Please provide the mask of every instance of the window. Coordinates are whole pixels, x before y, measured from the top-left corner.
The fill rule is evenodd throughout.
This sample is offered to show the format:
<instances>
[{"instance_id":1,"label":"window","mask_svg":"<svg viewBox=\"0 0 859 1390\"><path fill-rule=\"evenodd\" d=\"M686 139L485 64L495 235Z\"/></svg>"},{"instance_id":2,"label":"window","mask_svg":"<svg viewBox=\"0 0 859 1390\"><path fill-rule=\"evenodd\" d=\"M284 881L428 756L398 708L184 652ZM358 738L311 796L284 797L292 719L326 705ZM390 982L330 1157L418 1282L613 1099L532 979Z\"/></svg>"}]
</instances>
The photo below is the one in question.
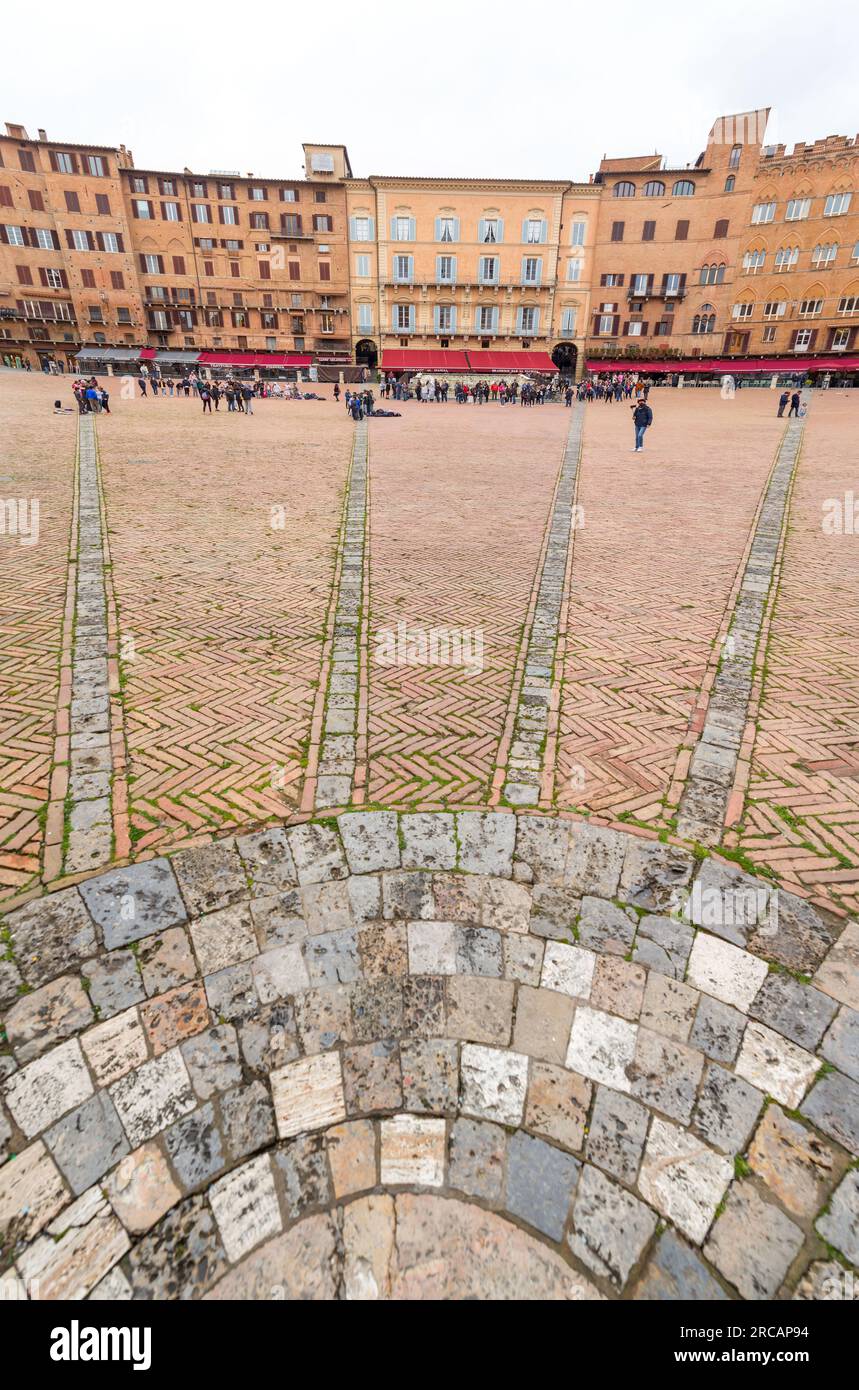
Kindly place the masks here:
<instances>
[{"instance_id":1,"label":"window","mask_svg":"<svg viewBox=\"0 0 859 1390\"><path fill-rule=\"evenodd\" d=\"M28 197L31 210L38 211L45 211L43 195L39 191L32 189L28 189ZM6 198L0 197L0 202L8 206L12 206L11 190L5 189L0 192L8 195Z\"/></svg>"},{"instance_id":2,"label":"window","mask_svg":"<svg viewBox=\"0 0 859 1390\"><path fill-rule=\"evenodd\" d=\"M80 205L78 193L66 190L64 194L66 207L67 211L73 213L80 213Z\"/></svg>"},{"instance_id":3,"label":"window","mask_svg":"<svg viewBox=\"0 0 859 1390\"><path fill-rule=\"evenodd\" d=\"M356 241L372 241L371 220L369 216L357 216L352 219L352 239Z\"/></svg>"},{"instance_id":4,"label":"window","mask_svg":"<svg viewBox=\"0 0 859 1390\"><path fill-rule=\"evenodd\" d=\"M152 210L150 202L146 200L134 200L132 206L133 214L136 218L144 220L151 220L152 216Z\"/></svg>"},{"instance_id":5,"label":"window","mask_svg":"<svg viewBox=\"0 0 859 1390\"><path fill-rule=\"evenodd\" d=\"M118 235L113 232L105 232L101 234L102 247L105 252L116 253L120 252L121 248Z\"/></svg>"},{"instance_id":6,"label":"window","mask_svg":"<svg viewBox=\"0 0 859 1390\"><path fill-rule=\"evenodd\" d=\"M19 162L21 170L27 172L36 172L35 160L33 152L21 149L19 152Z\"/></svg>"},{"instance_id":7,"label":"window","mask_svg":"<svg viewBox=\"0 0 859 1390\"><path fill-rule=\"evenodd\" d=\"M5 229L8 244L13 245L23 246L27 244L23 229L19 226L7 225Z\"/></svg>"},{"instance_id":8,"label":"window","mask_svg":"<svg viewBox=\"0 0 859 1390\"><path fill-rule=\"evenodd\" d=\"M695 191L695 184L690 180L681 179L675 182L672 191L673 196L680 197L693 196Z\"/></svg>"},{"instance_id":9,"label":"window","mask_svg":"<svg viewBox=\"0 0 859 1390\"><path fill-rule=\"evenodd\" d=\"M571 229L570 244L574 246L583 246L585 242L586 228L586 222L582 220L574 220L571 225Z\"/></svg>"},{"instance_id":10,"label":"window","mask_svg":"<svg viewBox=\"0 0 859 1390\"><path fill-rule=\"evenodd\" d=\"M288 275L290 280L298 280L301 278L300 269L300 262L296 261L288 261Z\"/></svg>"},{"instance_id":11,"label":"window","mask_svg":"<svg viewBox=\"0 0 859 1390\"><path fill-rule=\"evenodd\" d=\"M622 221L615 221L612 223L611 236L611 242L621 242L624 238L624 231L625 223Z\"/></svg>"},{"instance_id":12,"label":"window","mask_svg":"<svg viewBox=\"0 0 859 1390\"><path fill-rule=\"evenodd\" d=\"M842 215L846 214L849 210L851 202L852 196L851 192L841 192L828 195L825 201L823 215L828 217Z\"/></svg>"},{"instance_id":13,"label":"window","mask_svg":"<svg viewBox=\"0 0 859 1390\"><path fill-rule=\"evenodd\" d=\"M110 204L108 196L103 194L96 194L96 209L99 215L110 215Z\"/></svg>"},{"instance_id":14,"label":"window","mask_svg":"<svg viewBox=\"0 0 859 1390\"><path fill-rule=\"evenodd\" d=\"M228 239L222 242L222 244L225 249L231 252L235 252L240 250L242 245L240 241L233 239Z\"/></svg>"},{"instance_id":15,"label":"window","mask_svg":"<svg viewBox=\"0 0 859 1390\"><path fill-rule=\"evenodd\" d=\"M812 330L808 329L801 329L796 332L793 343L793 350L798 351L803 351L808 350L812 342L813 336Z\"/></svg>"},{"instance_id":16,"label":"window","mask_svg":"<svg viewBox=\"0 0 859 1390\"><path fill-rule=\"evenodd\" d=\"M736 169L739 167L742 150L742 145L733 145L729 158L729 163L728 167L731 169Z\"/></svg>"},{"instance_id":17,"label":"window","mask_svg":"<svg viewBox=\"0 0 859 1390\"><path fill-rule=\"evenodd\" d=\"M17 265L16 268L18 283L32 286L33 281L31 271L29 267L24 265Z\"/></svg>"},{"instance_id":18,"label":"window","mask_svg":"<svg viewBox=\"0 0 859 1390\"><path fill-rule=\"evenodd\" d=\"M252 201L265 201L267 197L267 192L265 188L260 186L253 186L249 188L249 196Z\"/></svg>"},{"instance_id":19,"label":"window","mask_svg":"<svg viewBox=\"0 0 859 1390\"><path fill-rule=\"evenodd\" d=\"M211 208L206 204L196 203L192 203L191 208L192 218L195 223L211 223Z\"/></svg>"},{"instance_id":20,"label":"window","mask_svg":"<svg viewBox=\"0 0 859 1390\"><path fill-rule=\"evenodd\" d=\"M805 300L800 302L798 313L800 317L814 317L820 315L823 309L824 299L816 299L814 300Z\"/></svg>"},{"instance_id":21,"label":"window","mask_svg":"<svg viewBox=\"0 0 859 1390\"><path fill-rule=\"evenodd\" d=\"M577 312L576 307L567 307L562 309L561 320L561 335L565 337L571 337L575 336Z\"/></svg>"},{"instance_id":22,"label":"window","mask_svg":"<svg viewBox=\"0 0 859 1390\"><path fill-rule=\"evenodd\" d=\"M49 268L45 270L45 280L48 288L59 289L63 288L63 274L60 270Z\"/></svg>"},{"instance_id":23,"label":"window","mask_svg":"<svg viewBox=\"0 0 859 1390\"><path fill-rule=\"evenodd\" d=\"M408 241L413 239L412 224L412 219L407 216L396 216L393 220L393 239L399 241Z\"/></svg>"},{"instance_id":24,"label":"window","mask_svg":"<svg viewBox=\"0 0 859 1390\"><path fill-rule=\"evenodd\" d=\"M675 240L687 240L688 238L689 226L690 224L688 220L682 219L677 221L675 232Z\"/></svg>"},{"instance_id":25,"label":"window","mask_svg":"<svg viewBox=\"0 0 859 1390\"><path fill-rule=\"evenodd\" d=\"M180 211L178 203L174 201L162 202L162 215L163 219L173 222L177 222L181 220L180 215Z\"/></svg>"},{"instance_id":26,"label":"window","mask_svg":"<svg viewBox=\"0 0 859 1390\"><path fill-rule=\"evenodd\" d=\"M576 282L580 280L581 274L581 258L572 258L567 261L567 267L566 278L568 282Z\"/></svg>"},{"instance_id":27,"label":"window","mask_svg":"<svg viewBox=\"0 0 859 1390\"><path fill-rule=\"evenodd\" d=\"M205 199L207 196L207 186L205 182L201 181L192 181L191 186L191 196L195 198L201 198Z\"/></svg>"},{"instance_id":28,"label":"window","mask_svg":"<svg viewBox=\"0 0 859 1390\"><path fill-rule=\"evenodd\" d=\"M486 332L491 333L495 333L495 308L488 306L479 306L477 313L477 330L482 333Z\"/></svg>"},{"instance_id":29,"label":"window","mask_svg":"<svg viewBox=\"0 0 859 1390\"><path fill-rule=\"evenodd\" d=\"M413 309L411 305L403 304L394 305L395 311L395 325L399 332L411 329Z\"/></svg>"},{"instance_id":30,"label":"window","mask_svg":"<svg viewBox=\"0 0 859 1390\"><path fill-rule=\"evenodd\" d=\"M95 155L86 155L86 163L89 174L94 177L104 177L107 173L104 157Z\"/></svg>"},{"instance_id":31,"label":"window","mask_svg":"<svg viewBox=\"0 0 859 1390\"><path fill-rule=\"evenodd\" d=\"M730 175L725 179L724 191L729 192L733 191L735 186L735 175Z\"/></svg>"},{"instance_id":32,"label":"window","mask_svg":"<svg viewBox=\"0 0 859 1390\"><path fill-rule=\"evenodd\" d=\"M776 337L776 326L764 326L762 333L762 341L765 343L771 343L775 341Z\"/></svg>"},{"instance_id":33,"label":"window","mask_svg":"<svg viewBox=\"0 0 859 1390\"><path fill-rule=\"evenodd\" d=\"M729 219L719 219L715 221L714 234L714 239L721 239L727 237L729 229Z\"/></svg>"},{"instance_id":34,"label":"window","mask_svg":"<svg viewBox=\"0 0 859 1390\"><path fill-rule=\"evenodd\" d=\"M144 194L148 193L148 186L147 181L144 177L138 176L134 176L131 180L131 185L133 193L140 193Z\"/></svg>"},{"instance_id":35,"label":"window","mask_svg":"<svg viewBox=\"0 0 859 1390\"><path fill-rule=\"evenodd\" d=\"M799 256L799 247L778 248L775 257L775 271L787 272L793 269L797 265Z\"/></svg>"},{"instance_id":36,"label":"window","mask_svg":"<svg viewBox=\"0 0 859 1390\"><path fill-rule=\"evenodd\" d=\"M112 289L119 290L125 289L123 272L117 271L111 271L110 273L111 285Z\"/></svg>"},{"instance_id":37,"label":"window","mask_svg":"<svg viewBox=\"0 0 859 1390\"><path fill-rule=\"evenodd\" d=\"M523 240L529 244L542 243L546 238L546 225L543 219L539 218L530 217L526 220L524 229L525 233Z\"/></svg>"},{"instance_id":38,"label":"window","mask_svg":"<svg viewBox=\"0 0 859 1390\"><path fill-rule=\"evenodd\" d=\"M266 230L269 226L268 214L264 212L252 212L250 219L252 229L257 230Z\"/></svg>"},{"instance_id":39,"label":"window","mask_svg":"<svg viewBox=\"0 0 859 1390\"><path fill-rule=\"evenodd\" d=\"M752 224L759 224L772 222L774 220L777 204L774 200L766 203L760 203L753 206L751 220Z\"/></svg>"},{"instance_id":40,"label":"window","mask_svg":"<svg viewBox=\"0 0 859 1390\"><path fill-rule=\"evenodd\" d=\"M818 244L812 252L811 261L812 266L819 269L823 269L831 267L835 262L838 249L838 243L832 244Z\"/></svg>"},{"instance_id":41,"label":"window","mask_svg":"<svg viewBox=\"0 0 859 1390\"><path fill-rule=\"evenodd\" d=\"M55 249L55 245L52 232L48 229L36 228L35 233L36 243L39 248L48 250Z\"/></svg>"},{"instance_id":42,"label":"window","mask_svg":"<svg viewBox=\"0 0 859 1390\"><path fill-rule=\"evenodd\" d=\"M329 262L318 262L318 269L319 279L323 281L330 281L331 277L331 267Z\"/></svg>"},{"instance_id":43,"label":"window","mask_svg":"<svg viewBox=\"0 0 859 1390\"><path fill-rule=\"evenodd\" d=\"M258 274L260 279L271 279L271 266L269 262L265 260L258 261Z\"/></svg>"},{"instance_id":44,"label":"window","mask_svg":"<svg viewBox=\"0 0 859 1390\"><path fill-rule=\"evenodd\" d=\"M653 241L655 237L656 223L654 220L649 220L644 222L642 230L642 241Z\"/></svg>"},{"instance_id":45,"label":"window","mask_svg":"<svg viewBox=\"0 0 859 1390\"><path fill-rule=\"evenodd\" d=\"M444 255L436 258L436 277L439 282L451 284L455 282L455 277L456 257Z\"/></svg>"},{"instance_id":46,"label":"window","mask_svg":"<svg viewBox=\"0 0 859 1390\"><path fill-rule=\"evenodd\" d=\"M632 320L627 325L627 336L643 336L643 321L639 320Z\"/></svg>"},{"instance_id":47,"label":"window","mask_svg":"<svg viewBox=\"0 0 859 1390\"><path fill-rule=\"evenodd\" d=\"M368 278L370 275L370 255L363 254L355 256L355 269L356 277L361 278Z\"/></svg>"},{"instance_id":48,"label":"window","mask_svg":"<svg viewBox=\"0 0 859 1390\"><path fill-rule=\"evenodd\" d=\"M457 240L456 229L456 219L452 217L441 217L437 219L437 240L444 242L452 242Z\"/></svg>"},{"instance_id":49,"label":"window","mask_svg":"<svg viewBox=\"0 0 859 1390\"><path fill-rule=\"evenodd\" d=\"M533 257L524 257L522 264L522 280L523 284L539 284L541 277L542 258Z\"/></svg>"},{"instance_id":50,"label":"window","mask_svg":"<svg viewBox=\"0 0 859 1390\"><path fill-rule=\"evenodd\" d=\"M173 273L177 275L184 275L186 272L185 261L183 256L179 255L174 255L172 258Z\"/></svg>"},{"instance_id":51,"label":"window","mask_svg":"<svg viewBox=\"0 0 859 1390\"><path fill-rule=\"evenodd\" d=\"M160 178L159 183L161 194L165 196L175 196L177 191L175 180L164 178Z\"/></svg>"},{"instance_id":52,"label":"window","mask_svg":"<svg viewBox=\"0 0 859 1390\"><path fill-rule=\"evenodd\" d=\"M736 320L744 320L752 317L754 308L754 303L749 301L734 304L732 311L732 317Z\"/></svg>"},{"instance_id":53,"label":"window","mask_svg":"<svg viewBox=\"0 0 859 1390\"><path fill-rule=\"evenodd\" d=\"M221 223L227 225L237 225L239 221L238 209L232 206L221 206L219 209L219 215Z\"/></svg>"},{"instance_id":54,"label":"window","mask_svg":"<svg viewBox=\"0 0 859 1390\"><path fill-rule=\"evenodd\" d=\"M312 218L315 231L330 232L333 230L333 219L328 215L316 215Z\"/></svg>"},{"instance_id":55,"label":"window","mask_svg":"<svg viewBox=\"0 0 859 1390\"><path fill-rule=\"evenodd\" d=\"M448 332L453 331L454 325L454 311L452 306L448 305L441 305L436 307L436 332Z\"/></svg>"},{"instance_id":56,"label":"window","mask_svg":"<svg viewBox=\"0 0 859 1390\"><path fill-rule=\"evenodd\" d=\"M199 238L196 243L202 251L207 251L212 252L215 248L215 243L213 239L209 238Z\"/></svg>"},{"instance_id":57,"label":"window","mask_svg":"<svg viewBox=\"0 0 859 1390\"><path fill-rule=\"evenodd\" d=\"M85 269L81 271L82 284L86 288L90 288L94 289L96 285L94 272L90 270Z\"/></svg>"},{"instance_id":58,"label":"window","mask_svg":"<svg viewBox=\"0 0 859 1390\"><path fill-rule=\"evenodd\" d=\"M661 197L665 195L665 185L662 181L656 180L651 180L645 183L642 191L644 196L649 197Z\"/></svg>"},{"instance_id":59,"label":"window","mask_svg":"<svg viewBox=\"0 0 859 1390\"><path fill-rule=\"evenodd\" d=\"M230 260L229 265L231 278L239 278L240 274L240 266L238 261Z\"/></svg>"},{"instance_id":60,"label":"window","mask_svg":"<svg viewBox=\"0 0 859 1390\"><path fill-rule=\"evenodd\" d=\"M280 200L284 202L294 202L298 201L297 193L294 188L284 188L280 190Z\"/></svg>"},{"instance_id":61,"label":"window","mask_svg":"<svg viewBox=\"0 0 859 1390\"><path fill-rule=\"evenodd\" d=\"M606 273L600 277L600 285L604 287L622 287L624 280L624 275L621 273Z\"/></svg>"},{"instance_id":62,"label":"window","mask_svg":"<svg viewBox=\"0 0 859 1390\"><path fill-rule=\"evenodd\" d=\"M834 330L830 349L838 351L843 350L849 347L851 334L852 330L844 328Z\"/></svg>"},{"instance_id":63,"label":"window","mask_svg":"<svg viewBox=\"0 0 859 1390\"><path fill-rule=\"evenodd\" d=\"M484 256L479 259L479 273L478 278L480 284L494 284L498 282L499 264L499 258L492 256Z\"/></svg>"},{"instance_id":64,"label":"window","mask_svg":"<svg viewBox=\"0 0 859 1390\"><path fill-rule=\"evenodd\" d=\"M219 184L217 195L219 199L226 200L235 200L235 193L234 186L227 183Z\"/></svg>"},{"instance_id":65,"label":"window","mask_svg":"<svg viewBox=\"0 0 859 1390\"><path fill-rule=\"evenodd\" d=\"M713 333L715 329L716 316L712 305L706 304L701 306L701 310L693 317L692 326L692 333L695 335L704 335Z\"/></svg>"},{"instance_id":66,"label":"window","mask_svg":"<svg viewBox=\"0 0 859 1390\"><path fill-rule=\"evenodd\" d=\"M157 274L161 273L161 257L155 254L143 254L142 259L144 273L151 274Z\"/></svg>"},{"instance_id":67,"label":"window","mask_svg":"<svg viewBox=\"0 0 859 1390\"><path fill-rule=\"evenodd\" d=\"M631 283L632 291L635 296L643 296L648 293L649 287L650 275L643 273L633 275Z\"/></svg>"},{"instance_id":68,"label":"window","mask_svg":"<svg viewBox=\"0 0 859 1390\"><path fill-rule=\"evenodd\" d=\"M73 230L70 234L71 238L70 247L77 251L90 251L89 233L85 231Z\"/></svg>"},{"instance_id":69,"label":"window","mask_svg":"<svg viewBox=\"0 0 859 1390\"><path fill-rule=\"evenodd\" d=\"M373 326L373 306L369 303L365 302L358 305L358 327L363 332L371 331Z\"/></svg>"},{"instance_id":70,"label":"window","mask_svg":"<svg viewBox=\"0 0 859 1390\"><path fill-rule=\"evenodd\" d=\"M103 323L104 320L101 308L97 306L88 306L89 322L92 323Z\"/></svg>"},{"instance_id":71,"label":"window","mask_svg":"<svg viewBox=\"0 0 859 1390\"><path fill-rule=\"evenodd\" d=\"M839 314L852 315L859 313L859 295L845 296L839 300L838 309Z\"/></svg>"},{"instance_id":72,"label":"window","mask_svg":"<svg viewBox=\"0 0 859 1390\"><path fill-rule=\"evenodd\" d=\"M479 231L480 235L479 239L484 243L494 244L501 240L499 218L493 217L482 219Z\"/></svg>"},{"instance_id":73,"label":"window","mask_svg":"<svg viewBox=\"0 0 859 1390\"><path fill-rule=\"evenodd\" d=\"M311 157L311 171L325 173L334 172L334 161L332 153L314 153Z\"/></svg>"},{"instance_id":74,"label":"window","mask_svg":"<svg viewBox=\"0 0 859 1390\"><path fill-rule=\"evenodd\" d=\"M612 335L614 331L615 315L602 315L598 317L598 335Z\"/></svg>"},{"instance_id":75,"label":"window","mask_svg":"<svg viewBox=\"0 0 859 1390\"><path fill-rule=\"evenodd\" d=\"M748 250L743 257L743 272L746 274L755 274L764 267L766 253L762 250Z\"/></svg>"},{"instance_id":76,"label":"window","mask_svg":"<svg viewBox=\"0 0 859 1390\"><path fill-rule=\"evenodd\" d=\"M535 307L523 306L519 311L519 319L518 332L525 334L530 334L536 332L537 327L538 311Z\"/></svg>"},{"instance_id":77,"label":"window","mask_svg":"<svg viewBox=\"0 0 859 1390\"><path fill-rule=\"evenodd\" d=\"M681 277L681 273L668 273L663 278L663 293L667 296L675 296L680 293L682 286Z\"/></svg>"},{"instance_id":78,"label":"window","mask_svg":"<svg viewBox=\"0 0 859 1390\"><path fill-rule=\"evenodd\" d=\"M763 315L765 319L778 319L784 317L786 310L786 301L781 300L779 301L769 301L764 304Z\"/></svg>"},{"instance_id":79,"label":"window","mask_svg":"<svg viewBox=\"0 0 859 1390\"><path fill-rule=\"evenodd\" d=\"M408 255L398 255L394 257L394 278L395 282L410 282L412 278L412 257Z\"/></svg>"},{"instance_id":80,"label":"window","mask_svg":"<svg viewBox=\"0 0 859 1390\"><path fill-rule=\"evenodd\" d=\"M617 198L627 198L634 197L636 193L636 188L635 184L629 181L620 181L613 186L613 196Z\"/></svg>"},{"instance_id":81,"label":"window","mask_svg":"<svg viewBox=\"0 0 859 1390\"><path fill-rule=\"evenodd\" d=\"M301 235L302 227L302 220L300 215L294 214L283 214L281 217L281 232L288 236L297 236Z\"/></svg>"},{"instance_id":82,"label":"window","mask_svg":"<svg viewBox=\"0 0 859 1390\"><path fill-rule=\"evenodd\" d=\"M785 213L785 221L803 220L808 218L810 214L811 202L811 198L795 198L788 201Z\"/></svg>"}]
</instances>

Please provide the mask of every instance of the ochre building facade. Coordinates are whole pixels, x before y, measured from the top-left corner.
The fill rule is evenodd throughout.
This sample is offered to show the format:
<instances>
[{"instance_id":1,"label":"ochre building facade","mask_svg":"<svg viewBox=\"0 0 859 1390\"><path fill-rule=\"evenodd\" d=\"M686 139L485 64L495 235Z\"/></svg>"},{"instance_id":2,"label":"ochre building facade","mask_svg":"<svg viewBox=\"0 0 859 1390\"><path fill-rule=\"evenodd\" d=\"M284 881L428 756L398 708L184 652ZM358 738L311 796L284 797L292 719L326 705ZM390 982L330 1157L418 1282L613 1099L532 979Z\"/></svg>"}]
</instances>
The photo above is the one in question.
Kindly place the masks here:
<instances>
[{"instance_id":1,"label":"ochre building facade","mask_svg":"<svg viewBox=\"0 0 859 1390\"><path fill-rule=\"evenodd\" d=\"M851 361L859 322L859 138L833 136L788 150L766 143L766 110L718 118L700 155L683 167L669 167L659 154L605 158L589 179L521 180L353 175L346 146L306 143L303 179L138 168L126 147L69 144L9 123L0 135L0 360L74 367L78 352L128 361L145 353L178 365L207 357L259 367L289 362L407 364L414 353L469 353L469 362L504 361L498 354L537 353L576 377L586 368L656 363L677 369L728 356L740 367L788 359L813 367Z\"/></svg>"}]
</instances>

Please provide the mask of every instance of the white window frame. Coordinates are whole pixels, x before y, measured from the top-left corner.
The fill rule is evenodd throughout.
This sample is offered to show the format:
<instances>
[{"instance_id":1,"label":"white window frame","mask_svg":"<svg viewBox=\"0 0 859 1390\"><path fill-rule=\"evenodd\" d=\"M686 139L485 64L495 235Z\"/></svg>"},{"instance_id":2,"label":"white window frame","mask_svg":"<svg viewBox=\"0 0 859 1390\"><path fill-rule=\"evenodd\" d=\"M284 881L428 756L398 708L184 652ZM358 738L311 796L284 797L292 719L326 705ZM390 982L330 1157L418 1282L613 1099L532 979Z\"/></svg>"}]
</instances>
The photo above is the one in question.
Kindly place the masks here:
<instances>
[{"instance_id":1,"label":"white window frame","mask_svg":"<svg viewBox=\"0 0 859 1390\"><path fill-rule=\"evenodd\" d=\"M852 193L847 191L829 194L825 199L823 215L827 217L846 215L849 211L852 199Z\"/></svg>"},{"instance_id":2,"label":"white window frame","mask_svg":"<svg viewBox=\"0 0 859 1390\"><path fill-rule=\"evenodd\" d=\"M756 225L771 223L774 219L777 206L777 201L769 201L771 202L755 204L752 209L751 224Z\"/></svg>"},{"instance_id":3,"label":"white window frame","mask_svg":"<svg viewBox=\"0 0 859 1390\"><path fill-rule=\"evenodd\" d=\"M804 220L808 218L810 213L812 199L808 197L790 199L787 204L785 214L785 221L793 221Z\"/></svg>"},{"instance_id":4,"label":"white window frame","mask_svg":"<svg viewBox=\"0 0 859 1390\"><path fill-rule=\"evenodd\" d=\"M148 199L136 199L134 202L137 218L141 220L152 220L152 215Z\"/></svg>"},{"instance_id":5,"label":"white window frame","mask_svg":"<svg viewBox=\"0 0 859 1390\"><path fill-rule=\"evenodd\" d=\"M54 246L53 239L50 231L42 228L35 229L37 242L39 249L48 250L53 250Z\"/></svg>"}]
</instances>

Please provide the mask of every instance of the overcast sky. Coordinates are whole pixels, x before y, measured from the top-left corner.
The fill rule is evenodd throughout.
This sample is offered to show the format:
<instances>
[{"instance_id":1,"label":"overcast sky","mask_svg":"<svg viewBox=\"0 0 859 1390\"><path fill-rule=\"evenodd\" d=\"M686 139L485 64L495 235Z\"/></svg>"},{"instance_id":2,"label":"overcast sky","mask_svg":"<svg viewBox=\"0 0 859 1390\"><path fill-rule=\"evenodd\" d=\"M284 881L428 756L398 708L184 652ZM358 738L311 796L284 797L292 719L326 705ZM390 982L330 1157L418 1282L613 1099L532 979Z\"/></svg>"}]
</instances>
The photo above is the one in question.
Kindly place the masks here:
<instances>
[{"instance_id":1,"label":"overcast sky","mask_svg":"<svg viewBox=\"0 0 859 1390\"><path fill-rule=\"evenodd\" d=\"M271 5L227 3L76 6L45 0L40 5L7 11L8 51L28 58L4 64L0 117L71 143L127 144L138 167L228 169L270 177L298 177L302 168L301 140L347 144L354 173L587 178L602 157L659 151L674 165L695 162L715 116L769 105L775 110L768 141L812 140L833 133L855 135L859 126L856 71L859 18L840 0L721 0L713 6L698 0L614 0L596 5L557 0L387 0Z\"/></svg>"}]
</instances>

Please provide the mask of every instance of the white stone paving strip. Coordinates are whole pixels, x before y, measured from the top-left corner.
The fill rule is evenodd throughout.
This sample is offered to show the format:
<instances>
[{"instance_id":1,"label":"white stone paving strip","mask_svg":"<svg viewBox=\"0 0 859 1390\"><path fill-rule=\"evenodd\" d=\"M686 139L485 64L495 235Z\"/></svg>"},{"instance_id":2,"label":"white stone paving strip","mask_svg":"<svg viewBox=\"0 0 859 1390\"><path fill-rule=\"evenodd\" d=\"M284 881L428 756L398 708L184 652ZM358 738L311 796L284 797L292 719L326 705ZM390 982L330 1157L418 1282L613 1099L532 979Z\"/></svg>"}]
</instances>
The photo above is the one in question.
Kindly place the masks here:
<instances>
[{"instance_id":1,"label":"white stone paving strip","mask_svg":"<svg viewBox=\"0 0 859 1390\"><path fill-rule=\"evenodd\" d=\"M112 848L111 780L112 776L108 674L108 635L104 565L104 552L98 464L94 424L90 415L79 416L79 474L78 547L73 638L69 797L71 805L63 865L64 873L75 873L102 866L110 861Z\"/></svg>"},{"instance_id":2,"label":"white stone paving strip","mask_svg":"<svg viewBox=\"0 0 859 1390\"><path fill-rule=\"evenodd\" d=\"M540 799L551 703L556 646L575 517L575 505L585 408L583 400L574 404L554 502L536 604L529 634L524 671L520 687L502 797L516 806L536 805Z\"/></svg>"},{"instance_id":3,"label":"white stone paving strip","mask_svg":"<svg viewBox=\"0 0 859 1390\"><path fill-rule=\"evenodd\" d=\"M367 422L363 420L357 423L345 508L340 571L333 624L332 645L315 788L314 809L349 805L353 798L356 762L360 695L359 671L362 629L366 552L368 453Z\"/></svg>"},{"instance_id":4,"label":"white stone paving strip","mask_svg":"<svg viewBox=\"0 0 859 1390\"><path fill-rule=\"evenodd\" d=\"M725 644L722 659L711 690L704 725L691 760L689 773L680 803L677 834L710 846L720 842L748 714L758 645L766 611L778 553L787 516L789 497L804 431L804 418L789 420L763 502ZM802 393L807 407L809 392Z\"/></svg>"}]
</instances>

